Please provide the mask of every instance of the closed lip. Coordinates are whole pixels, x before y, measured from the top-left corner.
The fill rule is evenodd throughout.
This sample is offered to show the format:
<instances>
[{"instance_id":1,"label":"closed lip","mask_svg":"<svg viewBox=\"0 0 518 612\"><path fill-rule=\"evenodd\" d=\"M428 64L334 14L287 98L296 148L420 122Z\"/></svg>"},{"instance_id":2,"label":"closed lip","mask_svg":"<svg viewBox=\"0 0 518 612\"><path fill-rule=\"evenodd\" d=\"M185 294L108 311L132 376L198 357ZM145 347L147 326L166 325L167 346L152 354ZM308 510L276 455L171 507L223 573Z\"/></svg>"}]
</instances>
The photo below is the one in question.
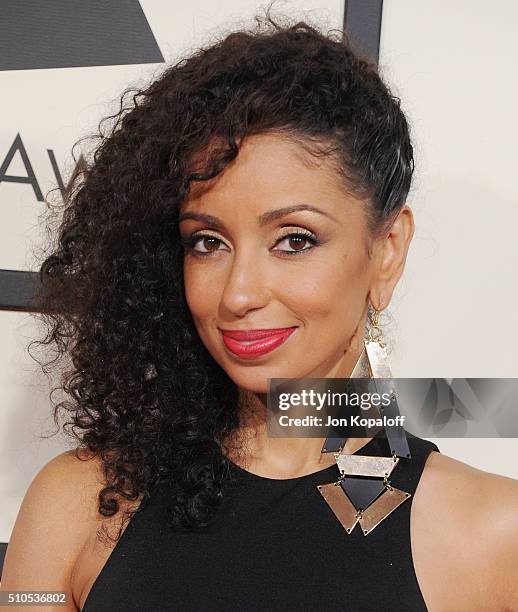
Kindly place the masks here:
<instances>
[{"instance_id":1,"label":"closed lip","mask_svg":"<svg viewBox=\"0 0 518 612\"><path fill-rule=\"evenodd\" d=\"M274 336L285 332L297 326L289 326L291 327L279 328L267 328L244 330L234 330L220 329L223 335L238 341L248 341L257 340Z\"/></svg>"}]
</instances>

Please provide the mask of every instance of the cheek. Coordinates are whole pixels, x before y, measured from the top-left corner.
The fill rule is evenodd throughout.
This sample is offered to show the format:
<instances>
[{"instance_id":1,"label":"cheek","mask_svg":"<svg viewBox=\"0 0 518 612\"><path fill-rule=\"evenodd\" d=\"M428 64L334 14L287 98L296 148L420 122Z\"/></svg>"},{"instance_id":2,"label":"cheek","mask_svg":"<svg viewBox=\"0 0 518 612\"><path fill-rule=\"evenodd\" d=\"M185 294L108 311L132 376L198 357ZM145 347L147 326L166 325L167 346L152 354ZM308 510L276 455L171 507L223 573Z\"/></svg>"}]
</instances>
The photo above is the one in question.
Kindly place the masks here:
<instances>
[{"instance_id":1,"label":"cheek","mask_svg":"<svg viewBox=\"0 0 518 612\"><path fill-rule=\"evenodd\" d=\"M324 263L317 266L308 266L305 272L301 274L296 281L290 284L290 289L286 291L293 308L303 318L324 318L331 323L339 321L342 325L350 320L353 324L364 305L367 284L367 270L364 262L357 258L341 256L333 258L334 264Z\"/></svg>"},{"instance_id":2,"label":"cheek","mask_svg":"<svg viewBox=\"0 0 518 612\"><path fill-rule=\"evenodd\" d=\"M184 265L184 279L185 295L188 306L194 319L197 323L213 316L217 309L217 295L216 288L213 284L210 291L206 290L211 284L205 272L200 268L190 265Z\"/></svg>"}]
</instances>

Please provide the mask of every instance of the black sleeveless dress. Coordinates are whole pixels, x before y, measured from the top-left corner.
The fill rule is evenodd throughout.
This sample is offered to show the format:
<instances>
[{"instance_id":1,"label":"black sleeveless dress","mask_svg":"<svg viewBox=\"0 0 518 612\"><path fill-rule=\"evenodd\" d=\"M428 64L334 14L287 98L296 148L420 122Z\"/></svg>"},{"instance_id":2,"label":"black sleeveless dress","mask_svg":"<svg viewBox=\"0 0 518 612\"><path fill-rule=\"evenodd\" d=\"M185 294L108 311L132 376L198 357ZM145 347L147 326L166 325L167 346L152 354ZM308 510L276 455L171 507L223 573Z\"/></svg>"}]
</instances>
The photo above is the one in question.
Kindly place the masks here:
<instances>
[{"instance_id":1,"label":"black sleeveless dress","mask_svg":"<svg viewBox=\"0 0 518 612\"><path fill-rule=\"evenodd\" d=\"M146 505L142 504L123 533L92 587L83 608L83 612L167 612L171 611L222 612L285 611L360 612L418 612L427 610L414 570L410 538L410 514L413 496L397 508L368 535L364 536L358 524L348 535L317 490L316 485L337 481L339 474L336 464L302 477L278 480L257 476L231 463L239 484L223 501L213 524L208 530L194 533L174 533L166 527L163 511L164 490L157 488ZM390 476L390 485L414 494L429 454L437 445L407 433L412 459L402 458ZM390 456L388 440L377 435L355 454Z\"/></svg>"}]
</instances>

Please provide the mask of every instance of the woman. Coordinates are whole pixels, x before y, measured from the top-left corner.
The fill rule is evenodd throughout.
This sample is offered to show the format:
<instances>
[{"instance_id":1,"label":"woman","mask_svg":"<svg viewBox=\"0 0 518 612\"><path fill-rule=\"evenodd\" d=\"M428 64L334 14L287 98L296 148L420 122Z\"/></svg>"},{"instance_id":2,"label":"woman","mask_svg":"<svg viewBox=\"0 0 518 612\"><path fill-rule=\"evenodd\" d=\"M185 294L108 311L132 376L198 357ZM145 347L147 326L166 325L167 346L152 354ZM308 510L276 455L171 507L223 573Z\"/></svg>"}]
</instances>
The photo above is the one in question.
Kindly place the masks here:
<instances>
[{"instance_id":1,"label":"woman","mask_svg":"<svg viewBox=\"0 0 518 612\"><path fill-rule=\"evenodd\" d=\"M269 438L265 409L268 378L349 378L360 356L370 313L384 311L402 274L414 227L411 210L405 205L413 169L412 147L404 114L373 66L355 56L343 41L303 23L284 27L268 19L269 28L235 33L169 68L158 80L134 96L100 144L81 185L68 195L57 247L43 263L41 304L50 327L45 341L72 358L62 386L72 399L55 406L66 411L80 446L51 460L34 479L23 501L7 551L2 590L66 590L69 610L433 610L518 610L518 486L516 481L477 470L440 453L435 445L410 435L411 460L398 464L390 481L411 496L366 536L358 529L346 532L316 487L335 481L339 473L333 453L321 453L324 438ZM344 451L361 455L390 455L386 437L348 440ZM269 337L259 342L256 329Z\"/></svg>"}]
</instances>

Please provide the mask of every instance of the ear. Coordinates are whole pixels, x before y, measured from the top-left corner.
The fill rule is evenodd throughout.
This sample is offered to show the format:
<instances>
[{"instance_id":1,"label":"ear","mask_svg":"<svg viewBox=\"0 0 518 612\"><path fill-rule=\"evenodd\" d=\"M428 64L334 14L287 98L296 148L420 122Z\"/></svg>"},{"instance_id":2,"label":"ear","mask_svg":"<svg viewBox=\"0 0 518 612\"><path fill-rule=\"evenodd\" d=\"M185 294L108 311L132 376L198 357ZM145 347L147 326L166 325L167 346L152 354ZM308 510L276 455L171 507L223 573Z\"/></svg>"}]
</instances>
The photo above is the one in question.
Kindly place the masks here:
<instances>
[{"instance_id":1,"label":"ear","mask_svg":"<svg viewBox=\"0 0 518 612\"><path fill-rule=\"evenodd\" d=\"M401 210L387 233L381 238L378 248L378 260L373 274L370 292L371 302L375 308L382 310L387 307L391 300L393 292L403 272L410 243L415 230L413 214L410 208L406 204Z\"/></svg>"}]
</instances>

